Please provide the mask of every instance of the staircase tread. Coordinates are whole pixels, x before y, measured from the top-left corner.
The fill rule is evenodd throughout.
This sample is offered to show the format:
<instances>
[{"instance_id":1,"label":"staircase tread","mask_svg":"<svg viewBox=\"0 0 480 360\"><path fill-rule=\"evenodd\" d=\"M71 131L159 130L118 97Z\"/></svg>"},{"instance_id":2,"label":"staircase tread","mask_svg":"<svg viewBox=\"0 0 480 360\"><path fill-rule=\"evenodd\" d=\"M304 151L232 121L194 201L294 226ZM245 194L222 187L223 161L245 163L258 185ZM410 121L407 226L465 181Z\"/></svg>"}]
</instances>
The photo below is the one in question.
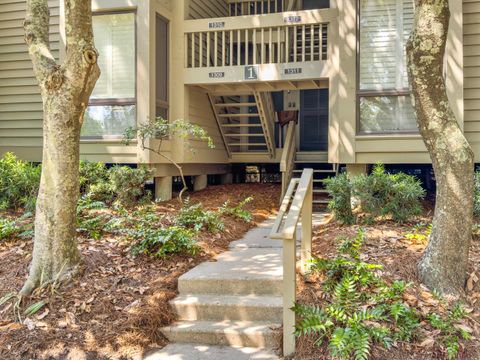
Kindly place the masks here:
<instances>
[{"instance_id":1,"label":"staircase tread","mask_svg":"<svg viewBox=\"0 0 480 360\"><path fill-rule=\"evenodd\" d=\"M168 345L162 349L152 352L145 357L145 360L225 360L229 359L236 360L273 360L280 359L276 354L267 349L244 347L221 346L194 344L179 344L175 343Z\"/></svg>"},{"instance_id":2,"label":"staircase tread","mask_svg":"<svg viewBox=\"0 0 480 360\"><path fill-rule=\"evenodd\" d=\"M172 324L163 328L164 331L194 332L205 332L209 333L213 332L226 333L242 333L246 334L263 333L271 333L276 331L281 327L281 323L266 323L263 321L259 322L253 321L233 321L229 320L215 321L193 320L176 321Z\"/></svg>"},{"instance_id":3,"label":"staircase tread","mask_svg":"<svg viewBox=\"0 0 480 360\"><path fill-rule=\"evenodd\" d=\"M180 294L170 302L176 305L191 305L195 304L210 305L223 305L227 306L236 305L246 306L267 307L283 307L283 300L281 296L255 295L234 296L230 295L210 294L185 294L187 295Z\"/></svg>"},{"instance_id":4,"label":"staircase tread","mask_svg":"<svg viewBox=\"0 0 480 360\"><path fill-rule=\"evenodd\" d=\"M275 248L257 249L247 249L240 250L237 249L223 253L218 257L216 262L206 262L199 265L180 277L178 281L187 280L216 280L221 279L230 280L234 279L243 280L266 280L281 281L283 278L282 249Z\"/></svg>"}]
</instances>

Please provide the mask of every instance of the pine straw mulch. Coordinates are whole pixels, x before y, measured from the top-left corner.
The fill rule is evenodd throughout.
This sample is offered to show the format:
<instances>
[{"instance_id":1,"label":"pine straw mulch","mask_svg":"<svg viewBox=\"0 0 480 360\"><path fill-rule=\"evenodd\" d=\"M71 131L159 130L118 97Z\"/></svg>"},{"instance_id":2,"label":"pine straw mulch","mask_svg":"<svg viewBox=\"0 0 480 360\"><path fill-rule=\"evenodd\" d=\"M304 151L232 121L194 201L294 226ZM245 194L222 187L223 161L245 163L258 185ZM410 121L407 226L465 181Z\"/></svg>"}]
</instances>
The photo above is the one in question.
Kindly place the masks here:
<instances>
[{"instance_id":1,"label":"pine straw mulch","mask_svg":"<svg viewBox=\"0 0 480 360\"><path fill-rule=\"evenodd\" d=\"M420 284L417 271L417 265L427 245L417 240L406 239L405 234L412 232L412 228L419 222L426 223L431 223L432 204L426 204L426 215L414 223L400 224L390 221L385 221L369 226L362 226L366 234L366 239L362 251L362 260L368 262L382 265L381 275L388 281L403 280L414 283L406 292L404 299L410 306L414 306L421 311L427 313L440 308L438 302L427 289ZM480 281L480 235L475 235L472 243L470 255L470 276L466 298L462 300L471 312L468 316L466 323L474 332L475 339L459 350L458 359L471 360L480 360ZM397 343L392 349L386 350L380 347L373 347L371 359L376 360L424 360L443 359L447 358L436 343L432 341L434 333L424 332L424 337L429 341L413 344ZM354 237L360 227L359 225L346 226L340 225L329 216L323 225L314 228L313 251L315 256L325 258L333 258L338 255L336 250L339 236ZM298 301L302 303L315 304L321 304L323 296L320 275L315 275L308 279L298 276ZM298 340L296 359L309 360L331 359L326 346L316 347L313 338L303 337Z\"/></svg>"},{"instance_id":2,"label":"pine straw mulch","mask_svg":"<svg viewBox=\"0 0 480 360\"><path fill-rule=\"evenodd\" d=\"M225 218L225 232L217 234L201 233L198 238L202 251L196 256L172 256L164 260L132 256L127 246L113 237L105 237L100 240L80 238L79 245L84 261L84 271L72 283L57 290L45 290L22 305L22 312L28 305L43 299L48 300L48 305L36 314L21 323L15 321L12 301L0 308L0 359L140 359L148 350L165 346L167 341L160 332L160 327L168 324L174 320L174 316L167 302L177 295L177 279L188 270L226 250L230 242L238 239L251 228L264 220L277 210L280 192L279 186L266 184L219 185L190 195L190 203L201 202L205 207L215 209L229 199L233 206L250 195L255 199L245 207L254 214L254 222L247 223L231 218ZM32 249L32 240L16 239L7 243L0 244L0 296L20 289L26 277ZM172 213L178 210L179 204L175 200L157 205L159 215Z\"/></svg>"}]
</instances>

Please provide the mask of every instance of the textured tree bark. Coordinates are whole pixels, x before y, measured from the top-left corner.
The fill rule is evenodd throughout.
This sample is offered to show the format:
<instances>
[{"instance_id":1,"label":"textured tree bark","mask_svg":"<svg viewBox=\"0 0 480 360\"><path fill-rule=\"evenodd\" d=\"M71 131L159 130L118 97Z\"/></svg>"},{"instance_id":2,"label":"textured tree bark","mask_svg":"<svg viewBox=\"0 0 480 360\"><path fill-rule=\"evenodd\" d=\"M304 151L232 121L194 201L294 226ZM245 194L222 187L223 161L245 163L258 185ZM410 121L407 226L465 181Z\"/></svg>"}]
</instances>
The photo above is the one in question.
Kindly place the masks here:
<instances>
[{"instance_id":1,"label":"textured tree bark","mask_svg":"<svg viewBox=\"0 0 480 360\"><path fill-rule=\"evenodd\" d=\"M437 183L437 193L433 227L428 246L419 265L419 274L425 285L442 293L456 295L461 293L465 285L472 229L474 163L473 152L457 122L448 100L443 72L445 50L450 16L448 0L416 0L414 28L407 45L408 71L419 129L431 157Z\"/></svg>"},{"instance_id":2,"label":"textured tree bark","mask_svg":"<svg viewBox=\"0 0 480 360\"><path fill-rule=\"evenodd\" d=\"M98 55L93 40L91 2L80 0L65 0L65 10L66 58L62 65L57 64L50 50L49 37L49 9L47 0L27 0L27 12L24 24L25 38L41 92L44 112L42 173L36 208L34 246L33 255L29 276L21 291L21 295L28 295L37 287L46 283L63 280L74 273L81 260L75 239L76 227L76 209L79 191L79 142L84 113L95 84L100 74L97 59Z\"/></svg>"}]
</instances>

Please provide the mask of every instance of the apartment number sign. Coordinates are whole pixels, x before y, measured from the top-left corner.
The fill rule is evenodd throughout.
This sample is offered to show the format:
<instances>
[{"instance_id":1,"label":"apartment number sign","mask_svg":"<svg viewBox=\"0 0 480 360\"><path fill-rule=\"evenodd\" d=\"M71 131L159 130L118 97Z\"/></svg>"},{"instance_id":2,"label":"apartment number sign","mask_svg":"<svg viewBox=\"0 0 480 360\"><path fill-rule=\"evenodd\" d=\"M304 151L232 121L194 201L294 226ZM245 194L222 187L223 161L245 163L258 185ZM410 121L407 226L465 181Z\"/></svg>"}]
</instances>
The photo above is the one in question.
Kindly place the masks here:
<instances>
[{"instance_id":1,"label":"apartment number sign","mask_svg":"<svg viewBox=\"0 0 480 360\"><path fill-rule=\"evenodd\" d=\"M245 66L245 75L244 73L245 80L257 80L258 78L259 69L258 66Z\"/></svg>"},{"instance_id":2,"label":"apartment number sign","mask_svg":"<svg viewBox=\"0 0 480 360\"><path fill-rule=\"evenodd\" d=\"M213 22L209 22L208 25L209 29L220 29L225 28L225 22L223 21L217 21Z\"/></svg>"},{"instance_id":3,"label":"apartment number sign","mask_svg":"<svg viewBox=\"0 0 480 360\"><path fill-rule=\"evenodd\" d=\"M287 68L285 69L284 70L284 74L287 75L291 75L302 74L302 68Z\"/></svg>"},{"instance_id":4,"label":"apartment number sign","mask_svg":"<svg viewBox=\"0 0 480 360\"><path fill-rule=\"evenodd\" d=\"M225 78L225 72L221 72L217 71L215 72L209 72L209 78L214 79Z\"/></svg>"},{"instance_id":5,"label":"apartment number sign","mask_svg":"<svg viewBox=\"0 0 480 360\"><path fill-rule=\"evenodd\" d=\"M288 16L284 17L284 23L300 23L302 22L302 18L301 16L297 16L291 15L293 16Z\"/></svg>"}]
</instances>

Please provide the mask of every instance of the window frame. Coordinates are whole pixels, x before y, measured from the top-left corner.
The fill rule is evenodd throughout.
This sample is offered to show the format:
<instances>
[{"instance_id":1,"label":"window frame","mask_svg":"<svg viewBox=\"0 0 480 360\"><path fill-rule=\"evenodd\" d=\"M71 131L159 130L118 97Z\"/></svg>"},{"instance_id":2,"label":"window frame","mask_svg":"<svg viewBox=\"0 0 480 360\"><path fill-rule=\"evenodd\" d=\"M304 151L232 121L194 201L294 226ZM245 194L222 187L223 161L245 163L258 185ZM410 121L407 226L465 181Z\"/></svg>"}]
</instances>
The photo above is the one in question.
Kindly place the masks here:
<instances>
[{"instance_id":1,"label":"window frame","mask_svg":"<svg viewBox=\"0 0 480 360\"><path fill-rule=\"evenodd\" d=\"M170 48L171 38L170 40L171 32L171 21L167 18L156 12L155 17L155 53L157 49L156 47L158 42L157 35L157 19L160 19L166 23L167 27L167 31L166 38L167 42L166 46L167 50L166 59L167 59L166 64L166 101L158 98L157 90L157 69L158 71L157 63L157 59L155 59L155 97L155 115L157 118L157 109L161 108L165 110L167 115L165 120L168 120L170 116L170 67L170 61L171 63L170 54L171 56Z\"/></svg>"},{"instance_id":2,"label":"window frame","mask_svg":"<svg viewBox=\"0 0 480 360\"><path fill-rule=\"evenodd\" d=\"M361 0L356 0L356 77L356 136L397 135L415 135L419 134L419 130L393 130L371 131L361 131L361 98L376 97L406 97L411 96L411 91L410 87L405 89L367 89L361 90L360 85L361 69L360 65L361 45ZM405 58L405 66L407 66L407 61Z\"/></svg>"},{"instance_id":3,"label":"window frame","mask_svg":"<svg viewBox=\"0 0 480 360\"><path fill-rule=\"evenodd\" d=\"M136 110L138 105L137 102L137 89L138 67L137 31L138 27L137 20L137 13L136 9L130 9L126 10L105 10L95 11L92 13L92 17L99 16L125 14L134 14L134 54L135 52L134 61L134 98L112 98L92 99L90 96L88 107L103 106L135 106L135 126L137 123L137 114ZM81 140L114 140L118 141L123 139L123 135L117 135L81 136Z\"/></svg>"}]
</instances>

